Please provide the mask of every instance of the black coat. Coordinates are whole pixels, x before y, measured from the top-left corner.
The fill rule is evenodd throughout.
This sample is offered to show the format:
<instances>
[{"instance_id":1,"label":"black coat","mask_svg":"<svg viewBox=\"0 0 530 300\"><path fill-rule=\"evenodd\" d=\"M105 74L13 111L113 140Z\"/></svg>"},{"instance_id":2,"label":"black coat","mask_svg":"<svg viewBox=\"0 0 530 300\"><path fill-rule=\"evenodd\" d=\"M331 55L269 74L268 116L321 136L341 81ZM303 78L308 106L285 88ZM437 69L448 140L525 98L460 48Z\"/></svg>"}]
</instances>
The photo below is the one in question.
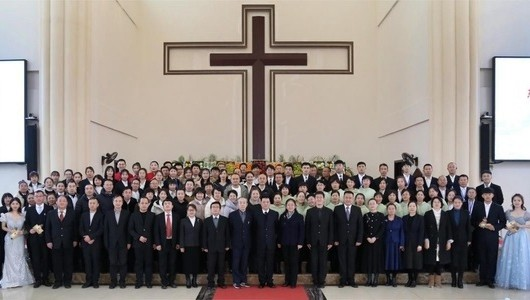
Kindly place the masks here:
<instances>
[{"instance_id":1,"label":"black coat","mask_svg":"<svg viewBox=\"0 0 530 300\"><path fill-rule=\"evenodd\" d=\"M73 248L73 242L78 242L78 228L74 210L70 209L67 209L62 222L60 221L58 211L56 208L55 210L48 212L46 221L45 230L45 237L46 243L53 243L53 249L69 248Z\"/></svg>"},{"instance_id":2,"label":"black coat","mask_svg":"<svg viewBox=\"0 0 530 300\"><path fill-rule=\"evenodd\" d=\"M493 225L496 231L492 231L484 228L480 228L479 225L486 216L485 208L485 204L477 201L475 204L471 218L471 224L475 229L475 233L478 240L483 241L487 241L498 240L498 232L506 226L506 216L504 212L502 207L494 202L492 202L487 219L487 222Z\"/></svg>"},{"instance_id":3,"label":"black coat","mask_svg":"<svg viewBox=\"0 0 530 300\"><path fill-rule=\"evenodd\" d=\"M455 216L455 210L454 208L448 212L449 218L450 223L454 241L451 246L451 264L456 267L467 268L468 248L468 242L472 242L472 229L470 221L470 217L467 211L462 209L460 211L459 221L456 225Z\"/></svg>"},{"instance_id":4,"label":"black coat","mask_svg":"<svg viewBox=\"0 0 530 300\"><path fill-rule=\"evenodd\" d=\"M229 214L229 220L230 236L231 240L232 248L240 248L246 245L250 245L252 240L252 235L251 237L253 222L254 214L248 210L246 210L245 215L245 221L243 222L240 215L240 211L237 210Z\"/></svg>"},{"instance_id":5,"label":"black coat","mask_svg":"<svg viewBox=\"0 0 530 300\"><path fill-rule=\"evenodd\" d=\"M440 264L446 264L450 263L451 259L450 251L446 251L446 245L449 240L453 239L452 230L449 218L449 214L447 212L441 211L440 222L438 227L437 225L433 210L431 210L426 212L424 216L425 224L425 239L429 239L429 249L425 249L424 263L427 265L435 265L437 261L436 258L436 245L439 244L439 248L438 255Z\"/></svg>"},{"instance_id":6,"label":"black coat","mask_svg":"<svg viewBox=\"0 0 530 300\"><path fill-rule=\"evenodd\" d=\"M323 207L321 213L320 219L319 220L318 208L314 207L309 209L306 213L305 226L305 231L306 243L312 246L323 245L333 245L334 239L334 228L333 211L327 207Z\"/></svg>"},{"instance_id":7,"label":"black coat","mask_svg":"<svg viewBox=\"0 0 530 300\"><path fill-rule=\"evenodd\" d=\"M179 239L181 248L190 247L198 247L202 245L202 241L203 221L196 217L194 227L192 224L190 219L186 217L186 218L182 219L180 223L180 230Z\"/></svg>"},{"instance_id":8,"label":"black coat","mask_svg":"<svg viewBox=\"0 0 530 300\"><path fill-rule=\"evenodd\" d=\"M342 205L335 206L333 220L334 218L334 227L335 231L334 236L335 242L339 242L339 245L344 245L342 244L348 243L351 245L355 245L355 243L362 243L363 235L363 220L361 211L359 207L352 205L350 208L350 216L349 221L347 220L345 207L346 206Z\"/></svg>"},{"instance_id":9,"label":"black coat","mask_svg":"<svg viewBox=\"0 0 530 300\"><path fill-rule=\"evenodd\" d=\"M140 211L135 211L137 212L132 213L129 220L128 228L128 232L132 239L132 247L137 248L146 245L154 245L154 234L155 214L149 211L145 212L145 222ZM148 239L145 243L140 242L139 239L142 236Z\"/></svg>"},{"instance_id":10,"label":"black coat","mask_svg":"<svg viewBox=\"0 0 530 300\"><path fill-rule=\"evenodd\" d=\"M80 243L80 247L86 247L90 245L84 241L83 238L87 234L91 239L95 240L92 246L100 246L103 238L104 224L104 214L97 210L93 217L92 223L90 223L90 211L83 213L80 217L79 227Z\"/></svg>"},{"instance_id":11,"label":"black coat","mask_svg":"<svg viewBox=\"0 0 530 300\"><path fill-rule=\"evenodd\" d=\"M213 220L213 215L205 219L204 222L202 237L202 247L210 252L223 252L225 249L230 247L230 240L229 221L226 217L219 215L218 225L216 229Z\"/></svg>"},{"instance_id":12,"label":"black coat","mask_svg":"<svg viewBox=\"0 0 530 300\"><path fill-rule=\"evenodd\" d=\"M29 231L37 224L41 225L41 228L45 230L46 220L48 215L50 211L53 211L53 207L46 204L42 204L44 205L42 213L40 215L37 213L36 206L28 207L26 210L24 227L28 232L28 236L27 241L30 246L41 247L45 242L45 233L39 235L35 233L36 234L29 234ZM4 234L6 233L2 230Z\"/></svg>"},{"instance_id":13,"label":"black coat","mask_svg":"<svg viewBox=\"0 0 530 300\"><path fill-rule=\"evenodd\" d=\"M165 212L155 216L154 233L154 240L155 244L164 247L166 239L166 216ZM176 213L172 213L172 242L171 244L174 248L179 242L179 227L180 217Z\"/></svg>"},{"instance_id":14,"label":"black coat","mask_svg":"<svg viewBox=\"0 0 530 300\"><path fill-rule=\"evenodd\" d=\"M123 248L127 247L127 244L130 244L130 237L128 233L128 224L130 213L126 210L121 209L119 219L117 224L116 221L114 210L108 211L104 214L104 242L105 248L109 249L113 248Z\"/></svg>"},{"instance_id":15,"label":"black coat","mask_svg":"<svg viewBox=\"0 0 530 300\"><path fill-rule=\"evenodd\" d=\"M418 270L423 268L423 252L417 252L417 247L419 246L423 247L424 243L425 234L425 230L424 217L417 214L413 217L407 215L403 216L404 231L405 239L404 268L409 269L414 269Z\"/></svg>"},{"instance_id":16,"label":"black coat","mask_svg":"<svg viewBox=\"0 0 530 300\"><path fill-rule=\"evenodd\" d=\"M275 211L269 209L267 216L261 211L255 210L255 215L254 213L255 220L254 224L257 249L275 249L277 242L278 226L278 222L279 214Z\"/></svg>"},{"instance_id":17,"label":"black coat","mask_svg":"<svg viewBox=\"0 0 530 300\"><path fill-rule=\"evenodd\" d=\"M502 188L498 185L491 183L489 188L493 189L494 193L493 202L494 202L502 206L504 199ZM482 184L476 187L477 196L476 199L483 201L482 195L484 192L485 187L484 184Z\"/></svg>"},{"instance_id":18,"label":"black coat","mask_svg":"<svg viewBox=\"0 0 530 300\"><path fill-rule=\"evenodd\" d=\"M279 222L278 243L284 246L288 246L303 245L305 237L304 219L302 215L295 210L291 218L287 218L288 214L286 210L280 217Z\"/></svg>"},{"instance_id":19,"label":"black coat","mask_svg":"<svg viewBox=\"0 0 530 300\"><path fill-rule=\"evenodd\" d=\"M316 178L310 175L309 175L306 183L308 188L308 192L311 193L315 193L316 191L316 185L317 181ZM299 176L294 178L296 188L295 189L295 193L298 192L298 188L303 182L304 184L304 179L303 175L301 175Z\"/></svg>"}]
</instances>

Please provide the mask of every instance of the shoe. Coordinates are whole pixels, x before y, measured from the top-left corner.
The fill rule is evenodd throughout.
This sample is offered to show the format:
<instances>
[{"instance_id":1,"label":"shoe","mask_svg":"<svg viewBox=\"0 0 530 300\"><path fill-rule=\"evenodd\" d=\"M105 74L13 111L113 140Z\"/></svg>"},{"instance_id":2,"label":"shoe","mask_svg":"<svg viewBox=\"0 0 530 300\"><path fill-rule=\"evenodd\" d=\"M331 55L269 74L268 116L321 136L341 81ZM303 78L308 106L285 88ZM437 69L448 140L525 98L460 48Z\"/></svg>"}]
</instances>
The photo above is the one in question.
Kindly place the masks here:
<instances>
[{"instance_id":1,"label":"shoe","mask_svg":"<svg viewBox=\"0 0 530 300\"><path fill-rule=\"evenodd\" d=\"M162 289L167 289L167 286L163 284L161 286Z\"/></svg>"},{"instance_id":2,"label":"shoe","mask_svg":"<svg viewBox=\"0 0 530 300\"><path fill-rule=\"evenodd\" d=\"M291 289L295 289L296 287L296 285L291 285L290 287Z\"/></svg>"},{"instance_id":3,"label":"shoe","mask_svg":"<svg viewBox=\"0 0 530 300\"><path fill-rule=\"evenodd\" d=\"M385 286L391 286L392 276L390 274L386 274L386 281Z\"/></svg>"},{"instance_id":4,"label":"shoe","mask_svg":"<svg viewBox=\"0 0 530 300\"><path fill-rule=\"evenodd\" d=\"M290 285L290 284L286 282L280 286L285 287L291 286ZM313 285L316 286L316 285L317 284Z\"/></svg>"},{"instance_id":5,"label":"shoe","mask_svg":"<svg viewBox=\"0 0 530 300\"><path fill-rule=\"evenodd\" d=\"M117 284L112 282L111 282L109 286L109 289L113 289L116 288Z\"/></svg>"},{"instance_id":6,"label":"shoe","mask_svg":"<svg viewBox=\"0 0 530 300\"><path fill-rule=\"evenodd\" d=\"M270 283L266 285L270 288L276 288L276 285L272 283Z\"/></svg>"},{"instance_id":7,"label":"shoe","mask_svg":"<svg viewBox=\"0 0 530 300\"><path fill-rule=\"evenodd\" d=\"M47 280L45 280L43 284L45 285L43 286L49 287L53 285Z\"/></svg>"},{"instance_id":8,"label":"shoe","mask_svg":"<svg viewBox=\"0 0 530 300\"><path fill-rule=\"evenodd\" d=\"M153 287L151 283L147 284L146 283L146 287L149 289L151 289Z\"/></svg>"},{"instance_id":9,"label":"shoe","mask_svg":"<svg viewBox=\"0 0 530 300\"><path fill-rule=\"evenodd\" d=\"M454 273L452 273L451 276L451 287L456 287L457 285L457 275Z\"/></svg>"},{"instance_id":10,"label":"shoe","mask_svg":"<svg viewBox=\"0 0 530 300\"><path fill-rule=\"evenodd\" d=\"M377 274L373 274L372 277L372 285L370 286L375 287L379 286L378 285L378 282L379 274L375 273Z\"/></svg>"},{"instance_id":11,"label":"shoe","mask_svg":"<svg viewBox=\"0 0 530 300\"><path fill-rule=\"evenodd\" d=\"M93 285L91 284L93 283L87 282L82 285L83 290L85 288L87 288Z\"/></svg>"},{"instance_id":12,"label":"shoe","mask_svg":"<svg viewBox=\"0 0 530 300\"><path fill-rule=\"evenodd\" d=\"M441 275L435 275L435 287L440 288L442 288L442 280Z\"/></svg>"},{"instance_id":13,"label":"shoe","mask_svg":"<svg viewBox=\"0 0 530 300\"><path fill-rule=\"evenodd\" d=\"M411 287L411 286L413 279L413 275L412 273L408 273L408 280L406 284L405 283L405 287Z\"/></svg>"},{"instance_id":14,"label":"shoe","mask_svg":"<svg viewBox=\"0 0 530 300\"><path fill-rule=\"evenodd\" d=\"M217 284L217 288L218 287L222 289L226 289L227 288L225 284Z\"/></svg>"},{"instance_id":15,"label":"shoe","mask_svg":"<svg viewBox=\"0 0 530 300\"><path fill-rule=\"evenodd\" d=\"M190 289L191 287L191 280L189 275L186 275L186 288Z\"/></svg>"},{"instance_id":16,"label":"shoe","mask_svg":"<svg viewBox=\"0 0 530 300\"><path fill-rule=\"evenodd\" d=\"M243 282L239 285L241 286L239 287L250 288L250 285L246 284L248 283Z\"/></svg>"},{"instance_id":17,"label":"shoe","mask_svg":"<svg viewBox=\"0 0 530 300\"><path fill-rule=\"evenodd\" d=\"M435 276L433 275L429 275L428 278L428 286L429 288L433 288L434 286Z\"/></svg>"},{"instance_id":18,"label":"shoe","mask_svg":"<svg viewBox=\"0 0 530 300\"><path fill-rule=\"evenodd\" d=\"M119 289L125 289L126 288L126 284L124 283L120 283L119 287L121 288Z\"/></svg>"},{"instance_id":19,"label":"shoe","mask_svg":"<svg viewBox=\"0 0 530 300\"><path fill-rule=\"evenodd\" d=\"M258 287L258 288L263 289L265 286L265 284L260 284Z\"/></svg>"},{"instance_id":20,"label":"shoe","mask_svg":"<svg viewBox=\"0 0 530 300\"><path fill-rule=\"evenodd\" d=\"M343 283L339 283L338 288L344 288L345 285Z\"/></svg>"},{"instance_id":21,"label":"shoe","mask_svg":"<svg viewBox=\"0 0 530 300\"><path fill-rule=\"evenodd\" d=\"M96 284L93 284L93 288L98 289L99 288L99 284L98 283L94 283Z\"/></svg>"},{"instance_id":22,"label":"shoe","mask_svg":"<svg viewBox=\"0 0 530 300\"><path fill-rule=\"evenodd\" d=\"M54 283L52 287L52 289L57 289L63 285L60 283Z\"/></svg>"},{"instance_id":23,"label":"shoe","mask_svg":"<svg viewBox=\"0 0 530 300\"><path fill-rule=\"evenodd\" d=\"M177 284L174 283L172 284L171 285L172 288L177 288Z\"/></svg>"},{"instance_id":24,"label":"shoe","mask_svg":"<svg viewBox=\"0 0 530 300\"><path fill-rule=\"evenodd\" d=\"M478 287L484 286L487 284L484 282L479 282L475 285Z\"/></svg>"},{"instance_id":25,"label":"shoe","mask_svg":"<svg viewBox=\"0 0 530 300\"><path fill-rule=\"evenodd\" d=\"M495 285L493 283L489 283L488 286L490 289L495 289Z\"/></svg>"},{"instance_id":26,"label":"shoe","mask_svg":"<svg viewBox=\"0 0 530 300\"><path fill-rule=\"evenodd\" d=\"M39 288L41 286L41 282L38 281L34 283L33 287L35 288Z\"/></svg>"},{"instance_id":27,"label":"shoe","mask_svg":"<svg viewBox=\"0 0 530 300\"><path fill-rule=\"evenodd\" d=\"M233 286L235 289L240 289L241 287L242 286L236 283L234 283Z\"/></svg>"},{"instance_id":28,"label":"shoe","mask_svg":"<svg viewBox=\"0 0 530 300\"><path fill-rule=\"evenodd\" d=\"M198 287L197 280L197 275L195 275L192 277L191 284L194 288L196 288Z\"/></svg>"},{"instance_id":29,"label":"shoe","mask_svg":"<svg viewBox=\"0 0 530 300\"><path fill-rule=\"evenodd\" d=\"M325 288L325 284L321 284L318 286L320 289L324 289Z\"/></svg>"},{"instance_id":30,"label":"shoe","mask_svg":"<svg viewBox=\"0 0 530 300\"><path fill-rule=\"evenodd\" d=\"M374 275L370 274L367 274L367 278L365 286L368 287L372 286L373 282L373 278L372 276Z\"/></svg>"},{"instance_id":31,"label":"shoe","mask_svg":"<svg viewBox=\"0 0 530 300\"><path fill-rule=\"evenodd\" d=\"M71 284L64 284L64 286L66 289L70 289L71 288Z\"/></svg>"},{"instance_id":32,"label":"shoe","mask_svg":"<svg viewBox=\"0 0 530 300\"><path fill-rule=\"evenodd\" d=\"M358 285L356 283L352 283L350 286L353 288L358 288Z\"/></svg>"},{"instance_id":33,"label":"shoe","mask_svg":"<svg viewBox=\"0 0 530 300\"><path fill-rule=\"evenodd\" d=\"M141 284L135 284L135 289L140 289L141 288Z\"/></svg>"}]
</instances>

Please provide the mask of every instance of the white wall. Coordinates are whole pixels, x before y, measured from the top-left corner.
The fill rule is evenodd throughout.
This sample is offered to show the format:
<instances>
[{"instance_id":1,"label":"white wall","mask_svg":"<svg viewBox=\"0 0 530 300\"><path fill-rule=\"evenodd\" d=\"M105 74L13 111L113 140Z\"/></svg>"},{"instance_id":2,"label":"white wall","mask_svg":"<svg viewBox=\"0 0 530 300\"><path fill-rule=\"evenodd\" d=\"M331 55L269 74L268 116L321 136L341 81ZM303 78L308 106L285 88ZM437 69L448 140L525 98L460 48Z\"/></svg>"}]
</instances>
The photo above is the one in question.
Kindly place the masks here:
<instances>
[{"instance_id":1,"label":"white wall","mask_svg":"<svg viewBox=\"0 0 530 300\"><path fill-rule=\"evenodd\" d=\"M530 2L522 0L503 1L499 0L486 0L478 2L480 8L479 39L479 45L480 81L481 85L480 94L480 105L481 113L486 112L492 113L492 57L501 55L514 56L530 56L530 19L527 14L530 10ZM530 162L503 162L492 166L494 181L502 186L505 199L509 199L514 193L522 193L530 202L530 186L527 179L530 174ZM509 208L509 201L505 200L504 206ZM529 137L520 137L526 139Z\"/></svg>"}]
</instances>

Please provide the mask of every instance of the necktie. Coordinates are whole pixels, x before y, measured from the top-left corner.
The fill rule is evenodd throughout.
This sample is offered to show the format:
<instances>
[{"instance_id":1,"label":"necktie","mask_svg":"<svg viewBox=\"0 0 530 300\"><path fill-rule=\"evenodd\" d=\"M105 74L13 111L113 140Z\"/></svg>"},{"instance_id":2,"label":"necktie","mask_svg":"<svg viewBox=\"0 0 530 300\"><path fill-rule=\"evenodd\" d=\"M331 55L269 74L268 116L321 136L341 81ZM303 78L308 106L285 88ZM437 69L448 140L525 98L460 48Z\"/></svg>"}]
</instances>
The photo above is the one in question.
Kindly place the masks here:
<instances>
[{"instance_id":1,"label":"necktie","mask_svg":"<svg viewBox=\"0 0 530 300\"><path fill-rule=\"evenodd\" d=\"M473 205L474 201L472 202L468 202L469 204L469 208L468 206L470 216L472 213Z\"/></svg>"},{"instance_id":2,"label":"necktie","mask_svg":"<svg viewBox=\"0 0 530 300\"><path fill-rule=\"evenodd\" d=\"M304 176L304 182L307 182L308 179L307 176Z\"/></svg>"},{"instance_id":3,"label":"necktie","mask_svg":"<svg viewBox=\"0 0 530 300\"><path fill-rule=\"evenodd\" d=\"M240 212L240 214L243 224L245 221L246 217L245 212Z\"/></svg>"},{"instance_id":4,"label":"necktie","mask_svg":"<svg viewBox=\"0 0 530 300\"><path fill-rule=\"evenodd\" d=\"M349 222L350 216L350 207L346 207L346 217Z\"/></svg>"},{"instance_id":5,"label":"necktie","mask_svg":"<svg viewBox=\"0 0 530 300\"><path fill-rule=\"evenodd\" d=\"M339 181L342 181L343 179L342 174L339 174Z\"/></svg>"},{"instance_id":6,"label":"necktie","mask_svg":"<svg viewBox=\"0 0 530 300\"><path fill-rule=\"evenodd\" d=\"M64 220L64 213L61 209L60 213L59 218L61 222Z\"/></svg>"},{"instance_id":7,"label":"necktie","mask_svg":"<svg viewBox=\"0 0 530 300\"><path fill-rule=\"evenodd\" d=\"M318 219L321 220L322 213L322 209L320 207L318 210Z\"/></svg>"},{"instance_id":8,"label":"necktie","mask_svg":"<svg viewBox=\"0 0 530 300\"><path fill-rule=\"evenodd\" d=\"M218 226L218 218L216 217L214 217L213 220L215 228L219 227Z\"/></svg>"},{"instance_id":9,"label":"necktie","mask_svg":"<svg viewBox=\"0 0 530 300\"><path fill-rule=\"evenodd\" d=\"M172 215L168 214L166 216L166 236L167 238L171 238L172 236L172 225L170 216Z\"/></svg>"}]
</instances>

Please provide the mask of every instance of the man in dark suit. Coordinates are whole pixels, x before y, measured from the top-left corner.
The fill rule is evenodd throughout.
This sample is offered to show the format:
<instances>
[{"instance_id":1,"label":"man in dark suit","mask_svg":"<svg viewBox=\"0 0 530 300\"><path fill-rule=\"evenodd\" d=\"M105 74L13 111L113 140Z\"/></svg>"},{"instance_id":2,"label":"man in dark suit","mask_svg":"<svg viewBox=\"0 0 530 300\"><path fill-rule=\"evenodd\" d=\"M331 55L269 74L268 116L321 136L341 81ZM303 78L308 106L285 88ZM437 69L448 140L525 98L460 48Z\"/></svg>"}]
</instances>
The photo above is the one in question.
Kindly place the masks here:
<instances>
[{"instance_id":1,"label":"man in dark suit","mask_svg":"<svg viewBox=\"0 0 530 300\"><path fill-rule=\"evenodd\" d=\"M456 163L452 162L450 162L449 164L448 162L447 169L449 174L447 176L446 174L447 184L447 188L450 189L455 189L455 191L458 187L459 177L460 176L456 174L457 168Z\"/></svg>"},{"instance_id":2,"label":"man in dark suit","mask_svg":"<svg viewBox=\"0 0 530 300\"><path fill-rule=\"evenodd\" d=\"M138 199L134 199L132 196L132 188L130 187L125 187L122 192L123 200L123 205L122 209L127 210L128 210L130 214L134 213L137 207L138 203Z\"/></svg>"},{"instance_id":3,"label":"man in dark suit","mask_svg":"<svg viewBox=\"0 0 530 300\"><path fill-rule=\"evenodd\" d=\"M84 188L84 193L79 199L76 204L75 208L76 216L81 216L84 212L88 212L89 210L88 199L93 198L91 197L96 197L94 186L91 184L86 184Z\"/></svg>"},{"instance_id":4,"label":"man in dark suit","mask_svg":"<svg viewBox=\"0 0 530 300\"><path fill-rule=\"evenodd\" d=\"M214 280L217 267L217 283L220 288L226 288L224 279L225 267L225 253L229 250L230 240L228 218L220 215L221 204L217 201L210 203L211 216L205 219L203 230L203 240L202 242L204 251L207 252L208 288L214 288Z\"/></svg>"},{"instance_id":5,"label":"man in dark suit","mask_svg":"<svg viewBox=\"0 0 530 300\"><path fill-rule=\"evenodd\" d=\"M31 260L35 280L34 287L37 288L44 284L50 286L48 279L49 271L48 261L49 257L49 250L46 246L45 236L41 230L44 230L47 216L49 212L54 210L51 206L44 204L45 194L43 190L37 190L35 193L35 205L27 208L26 210L25 223L25 229L29 234L27 240L28 248Z\"/></svg>"},{"instance_id":6,"label":"man in dark suit","mask_svg":"<svg viewBox=\"0 0 530 300\"><path fill-rule=\"evenodd\" d=\"M363 225L362 214L360 208L353 205L354 195L352 191L345 191L343 196L344 200L344 204L335 207L333 216L335 233L334 232L335 246L339 247L337 249L339 261L340 279L339 288L343 288L345 285L349 284L356 289L358 286L355 282L355 261L357 249L361 244L363 236Z\"/></svg>"},{"instance_id":7,"label":"man in dark suit","mask_svg":"<svg viewBox=\"0 0 530 300\"><path fill-rule=\"evenodd\" d=\"M387 186L387 190L393 190L397 189L397 187L395 179L391 178L392 177L387 176L388 172L388 165L385 163L381 163L379 166L379 170L380 176L375 178L374 179L371 184L370 187L376 191L379 191L379 183L384 179L386 180Z\"/></svg>"},{"instance_id":8,"label":"man in dark suit","mask_svg":"<svg viewBox=\"0 0 530 300\"><path fill-rule=\"evenodd\" d=\"M229 221L230 235L232 247L232 268L233 284L234 288L238 289L242 287L249 287L247 284L248 260L251 243L251 236L253 220L253 213L247 210L248 204L248 200L241 196L238 200L238 208L239 209L229 214Z\"/></svg>"},{"instance_id":9,"label":"man in dark suit","mask_svg":"<svg viewBox=\"0 0 530 300\"><path fill-rule=\"evenodd\" d=\"M272 186L273 193L277 193L281 192L281 189L284 184L284 175L281 173L275 173L274 176L274 183Z\"/></svg>"},{"instance_id":10,"label":"man in dark suit","mask_svg":"<svg viewBox=\"0 0 530 300\"><path fill-rule=\"evenodd\" d=\"M483 202L478 200L476 197L477 195L475 188L470 187L468 190L467 196L469 197L463 202L462 208L468 215L470 220L475 210L478 209L478 210L483 209ZM468 270L473 271L477 270L478 266L478 259L477 236L477 230L472 230L471 244L468 248Z\"/></svg>"},{"instance_id":11,"label":"man in dark suit","mask_svg":"<svg viewBox=\"0 0 530 300\"><path fill-rule=\"evenodd\" d=\"M358 174L354 175L353 178L355 185L356 188L360 188L362 185L363 178L367 175L366 172L366 163L362 161L358 162L356 167L357 167ZM342 183L341 186L342 190L343 188L342 187Z\"/></svg>"},{"instance_id":12,"label":"man in dark suit","mask_svg":"<svg viewBox=\"0 0 530 300\"><path fill-rule=\"evenodd\" d=\"M93 167L89 166L85 168L85 172L86 178L80 181L79 184L79 190L81 191L80 195L81 194L85 192L85 188L87 184L93 185L93 181L95 174Z\"/></svg>"},{"instance_id":13,"label":"man in dark suit","mask_svg":"<svg viewBox=\"0 0 530 300\"><path fill-rule=\"evenodd\" d=\"M85 267L86 279L82 287L83 288L87 288L91 286L95 288L99 288L100 264L101 251L103 235L103 214L98 210L99 202L93 195L88 201L89 211L83 213L80 218L79 227L79 234L81 237L80 246L82 249Z\"/></svg>"},{"instance_id":14,"label":"man in dark suit","mask_svg":"<svg viewBox=\"0 0 530 300\"><path fill-rule=\"evenodd\" d=\"M424 180L423 189L426 193L430 187L438 187L437 178L432 175L433 171L433 166L428 163L423 166L423 178Z\"/></svg>"},{"instance_id":15,"label":"man in dark suit","mask_svg":"<svg viewBox=\"0 0 530 300\"><path fill-rule=\"evenodd\" d=\"M494 192L494 194L493 201L498 204L502 206L504 199L502 188L498 185L494 184L491 182L492 178L492 174L490 170L486 170L481 173L481 178L483 182L484 183L476 187L477 195L477 199L482 199L482 195L485 188L491 188Z\"/></svg>"},{"instance_id":16,"label":"man in dark suit","mask_svg":"<svg viewBox=\"0 0 530 300\"><path fill-rule=\"evenodd\" d=\"M332 247L334 239L333 238L334 231L333 216L333 212L330 208L324 207L324 193L319 191L315 192L315 207L309 209L306 214L305 224L306 242L307 246L310 250L311 254L311 267L313 283L315 287L322 288L325 286L325 280L327 273L327 258L328 250Z\"/></svg>"},{"instance_id":17,"label":"man in dark suit","mask_svg":"<svg viewBox=\"0 0 530 300\"><path fill-rule=\"evenodd\" d=\"M298 192L298 186L302 184L300 183L304 183L307 185L309 194L310 193L314 193L316 190L316 178L312 176L309 174L310 170L310 163L308 162L303 162L302 165L302 174L294 179L295 180L296 188L296 192L294 193Z\"/></svg>"},{"instance_id":18,"label":"man in dark suit","mask_svg":"<svg viewBox=\"0 0 530 300\"><path fill-rule=\"evenodd\" d=\"M153 262L153 248L154 242L153 235L153 231L155 219L155 214L149 211L148 212L149 200L143 196L138 204L138 211L136 211L131 215L128 226L129 233L132 238L132 246L134 249L136 281L135 288L138 289L143 285L145 276L145 283L148 288L152 288Z\"/></svg>"},{"instance_id":19,"label":"man in dark suit","mask_svg":"<svg viewBox=\"0 0 530 300\"><path fill-rule=\"evenodd\" d=\"M73 269L73 257L74 249L77 245L77 237L78 227L76 221L74 210L67 208L68 202L66 196L59 196L56 203L57 209L49 212L46 219L45 234L46 245L51 250L53 267L55 279L53 289L57 289L64 284L64 288L71 288Z\"/></svg>"},{"instance_id":20,"label":"man in dark suit","mask_svg":"<svg viewBox=\"0 0 530 300\"><path fill-rule=\"evenodd\" d=\"M468 176L465 174L461 174L458 179L458 186L456 190L455 190L457 195L459 195L462 199L467 200L467 194L469 187L467 186L468 184Z\"/></svg>"},{"instance_id":21,"label":"man in dark suit","mask_svg":"<svg viewBox=\"0 0 530 300\"><path fill-rule=\"evenodd\" d=\"M494 192L491 188L485 188L482 195L485 204L476 207L473 212L471 220L476 232L477 247L479 259L479 274L480 280L477 286L483 286L488 285L491 289L495 288L494 282L496 271L498 252L498 232L506 226L506 217L502 207L496 203L493 202Z\"/></svg>"},{"instance_id":22,"label":"man in dark suit","mask_svg":"<svg viewBox=\"0 0 530 300\"><path fill-rule=\"evenodd\" d=\"M130 214L129 211L122 209L123 201L123 197L118 195L114 197L113 201L114 209L105 213L104 230L104 244L109 256L109 267L111 282L109 286L110 289L114 289L117 285L119 272L119 285L122 289L126 288L125 279L127 271L127 250L131 247L130 238L128 234L128 223Z\"/></svg>"},{"instance_id":23,"label":"man in dark suit","mask_svg":"<svg viewBox=\"0 0 530 300\"><path fill-rule=\"evenodd\" d=\"M284 179L284 183L288 186L289 186L290 191L290 195L294 195L297 191L297 187L294 175L293 166L291 163L287 163L284 167L284 175L285 175Z\"/></svg>"},{"instance_id":24,"label":"man in dark suit","mask_svg":"<svg viewBox=\"0 0 530 300\"><path fill-rule=\"evenodd\" d=\"M329 186L326 187L331 190L331 184L330 186L331 181L335 180L336 179L339 181L341 190L342 189L346 189L346 180L351 177L347 176L349 175L344 174L345 165L344 161L340 160L338 160L334 162L335 168L335 174L329 177ZM357 189L360 185L356 185Z\"/></svg>"},{"instance_id":25,"label":"man in dark suit","mask_svg":"<svg viewBox=\"0 0 530 300\"><path fill-rule=\"evenodd\" d=\"M273 275L274 261L274 255L276 248L277 242L278 222L279 216L277 212L270 209L270 199L268 195L266 195L261 198L261 210L255 212L255 225L257 253L258 267L258 275L260 284L259 287L262 288L266 285L271 288L275 287L272 276Z\"/></svg>"},{"instance_id":26,"label":"man in dark suit","mask_svg":"<svg viewBox=\"0 0 530 300\"><path fill-rule=\"evenodd\" d=\"M175 289L177 286L175 282L176 274L176 265L177 251L180 247L179 242L179 222L180 220L178 214L172 212L173 206L171 199L167 198L163 203L164 212L156 216L154 232L154 237L156 248L159 254L159 270L161 281L161 288L166 289L168 285Z\"/></svg>"}]
</instances>

